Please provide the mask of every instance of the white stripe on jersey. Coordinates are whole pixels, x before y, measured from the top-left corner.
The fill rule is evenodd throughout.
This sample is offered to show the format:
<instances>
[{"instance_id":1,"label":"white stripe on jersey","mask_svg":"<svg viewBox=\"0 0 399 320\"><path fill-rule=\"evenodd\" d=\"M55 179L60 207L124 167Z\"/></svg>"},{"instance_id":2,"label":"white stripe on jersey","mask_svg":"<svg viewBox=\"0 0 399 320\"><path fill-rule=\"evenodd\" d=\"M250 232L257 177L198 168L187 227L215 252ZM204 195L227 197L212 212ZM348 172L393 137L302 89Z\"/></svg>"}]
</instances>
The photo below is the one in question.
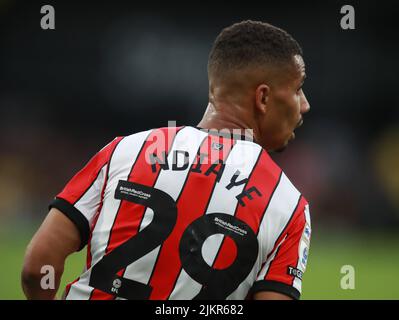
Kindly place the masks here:
<instances>
[{"instance_id":1,"label":"white stripe on jersey","mask_svg":"<svg viewBox=\"0 0 399 320\"><path fill-rule=\"evenodd\" d=\"M121 200L114 198L114 191L119 180L127 180L133 164L136 160L143 145L151 130L128 136L121 140L114 151L112 158L109 164L109 174L106 188L104 194L103 206L99 215L98 220L92 234L91 245L92 266L96 264L103 256L105 252L110 234L119 206ZM88 285L91 273L91 267L80 278L78 282L72 285L66 299L88 300L93 289Z\"/></svg>"},{"instance_id":2,"label":"white stripe on jersey","mask_svg":"<svg viewBox=\"0 0 399 320\"><path fill-rule=\"evenodd\" d=\"M297 269L302 270L304 269L302 268L301 267L301 261L300 263L301 258L301 254L300 254L304 249L304 245L302 241L301 241L299 245L299 254L298 261L296 267ZM298 277L294 277L293 286L294 287L300 292L301 292L302 282Z\"/></svg>"},{"instance_id":3,"label":"white stripe on jersey","mask_svg":"<svg viewBox=\"0 0 399 320\"><path fill-rule=\"evenodd\" d=\"M88 221L90 226L96 213L101 200L101 193L105 180L106 173L107 167L105 164L100 171L96 179L90 187L78 201L74 205L85 217Z\"/></svg>"},{"instance_id":4,"label":"white stripe on jersey","mask_svg":"<svg viewBox=\"0 0 399 320\"><path fill-rule=\"evenodd\" d=\"M226 165L220 181L216 183L207 209L206 214L218 212L227 214L234 215L236 210L238 199L235 197L243 191L245 184L239 185L229 190L225 187L230 183L231 178L235 173L237 169L242 174L237 178L237 182L249 177L255 165L262 148L258 145L238 140L231 150L226 161ZM174 289L169 299L173 300L177 299L193 299L200 291L203 286L193 279L182 269ZM221 245L224 237L212 237L205 243L210 246L203 251L207 255L207 260L214 261Z\"/></svg>"},{"instance_id":5,"label":"white stripe on jersey","mask_svg":"<svg viewBox=\"0 0 399 320\"><path fill-rule=\"evenodd\" d=\"M311 228L311 223L310 212L308 203L305 207L305 215L306 223L308 223Z\"/></svg>"},{"instance_id":6,"label":"white stripe on jersey","mask_svg":"<svg viewBox=\"0 0 399 320\"><path fill-rule=\"evenodd\" d=\"M307 254L309 254L309 242L310 238L303 234L299 245L299 255L298 262L296 268L300 270L304 273L306 269L306 264L304 265L300 262L303 257L304 251L306 247L308 249ZM305 224L305 228L309 228L309 235L311 226L310 218L309 205L306 205L304 210L306 223ZM301 292L302 284L302 280L297 277L295 277L293 282L293 286L300 292ZM306 239L303 238L306 237Z\"/></svg>"},{"instance_id":7,"label":"white stripe on jersey","mask_svg":"<svg viewBox=\"0 0 399 320\"><path fill-rule=\"evenodd\" d=\"M173 159L173 154L175 150L186 150L189 154L189 166L184 170L179 171L171 170L161 170L154 187L167 193L176 201L182 190L192 164L196 158L197 152L201 145L207 134L192 127L183 127L177 134L174 140L173 145L168 155L168 163L171 164ZM125 278L147 284L150 279L152 271L155 265L161 245L146 255L131 264L127 267L123 276ZM152 209L147 209L140 230L141 230L151 222L153 215Z\"/></svg>"}]
</instances>

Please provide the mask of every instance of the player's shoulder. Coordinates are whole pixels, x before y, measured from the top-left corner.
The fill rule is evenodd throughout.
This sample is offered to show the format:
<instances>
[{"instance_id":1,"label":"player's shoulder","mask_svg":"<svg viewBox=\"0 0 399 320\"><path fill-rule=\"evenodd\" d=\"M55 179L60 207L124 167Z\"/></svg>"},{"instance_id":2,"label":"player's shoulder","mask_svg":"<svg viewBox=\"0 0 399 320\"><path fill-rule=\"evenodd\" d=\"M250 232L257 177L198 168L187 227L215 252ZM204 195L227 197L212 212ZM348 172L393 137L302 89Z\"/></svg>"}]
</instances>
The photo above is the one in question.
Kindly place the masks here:
<instances>
[{"instance_id":1,"label":"player's shoulder","mask_svg":"<svg viewBox=\"0 0 399 320\"><path fill-rule=\"evenodd\" d=\"M271 176L275 179L277 179L276 188L277 196L284 200L291 199L297 199L299 205L304 207L309 205L308 201L302 193L292 181L286 173L271 157L268 152L262 149L261 161L260 168L265 171Z\"/></svg>"},{"instance_id":2,"label":"player's shoulder","mask_svg":"<svg viewBox=\"0 0 399 320\"><path fill-rule=\"evenodd\" d=\"M144 130L135 132L128 133L127 135L122 136L123 140L130 140L135 139L148 137L151 132L156 129L151 128L151 129Z\"/></svg>"},{"instance_id":3,"label":"player's shoulder","mask_svg":"<svg viewBox=\"0 0 399 320\"><path fill-rule=\"evenodd\" d=\"M117 152L122 152L132 150L132 148L138 149L140 150L147 142L149 146L150 145L157 147L147 149L150 150L154 150L154 148L158 147L162 148L172 141L175 141L177 134L183 131L187 134L187 127L183 126L181 127L161 127L151 128L146 130L134 132L123 136L116 137L115 139L117 139L119 144ZM185 137L180 137L180 140L187 138L186 134ZM191 131L195 131L194 129Z\"/></svg>"}]
</instances>

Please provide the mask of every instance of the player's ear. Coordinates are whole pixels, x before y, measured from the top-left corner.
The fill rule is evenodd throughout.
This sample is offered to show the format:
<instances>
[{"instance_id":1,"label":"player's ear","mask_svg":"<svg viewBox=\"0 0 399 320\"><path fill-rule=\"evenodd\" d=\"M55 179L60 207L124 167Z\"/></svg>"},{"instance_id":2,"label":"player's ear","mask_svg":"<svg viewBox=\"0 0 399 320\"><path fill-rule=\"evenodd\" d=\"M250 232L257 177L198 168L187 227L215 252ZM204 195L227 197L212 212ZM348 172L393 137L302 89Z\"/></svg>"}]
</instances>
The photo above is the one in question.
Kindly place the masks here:
<instances>
[{"instance_id":1,"label":"player's ear","mask_svg":"<svg viewBox=\"0 0 399 320\"><path fill-rule=\"evenodd\" d=\"M268 101L269 103L270 87L265 84L261 84L256 88L255 97L256 110L262 113L266 113L267 107Z\"/></svg>"}]
</instances>

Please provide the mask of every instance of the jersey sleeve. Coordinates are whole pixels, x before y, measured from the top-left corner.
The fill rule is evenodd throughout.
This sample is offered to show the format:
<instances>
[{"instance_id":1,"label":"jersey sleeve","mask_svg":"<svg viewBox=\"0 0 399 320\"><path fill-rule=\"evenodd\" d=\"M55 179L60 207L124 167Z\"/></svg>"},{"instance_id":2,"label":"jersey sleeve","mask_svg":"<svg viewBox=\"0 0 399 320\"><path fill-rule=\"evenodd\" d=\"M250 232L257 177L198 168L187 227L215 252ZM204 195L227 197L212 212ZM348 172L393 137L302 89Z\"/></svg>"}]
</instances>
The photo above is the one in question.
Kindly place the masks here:
<instances>
[{"instance_id":1,"label":"jersey sleeve","mask_svg":"<svg viewBox=\"0 0 399 320\"><path fill-rule=\"evenodd\" d=\"M69 218L76 226L79 232L81 239L81 243L79 251L84 248L88 241L90 232L90 228L102 201L102 193L106 183L108 165L113 152L122 137L117 137L92 157L86 165L77 173L72 178L66 185L62 191L56 196L50 204L49 208L57 208Z\"/></svg>"},{"instance_id":2,"label":"jersey sleeve","mask_svg":"<svg viewBox=\"0 0 399 320\"><path fill-rule=\"evenodd\" d=\"M311 234L311 227L309 207L305 199L301 197L295 210L289 222L277 240L275 245L258 275L257 279L251 291L252 294L261 291L269 291L278 292L287 295L296 300L300 298L302 283L302 278L305 271L308 258Z\"/></svg>"}]
</instances>

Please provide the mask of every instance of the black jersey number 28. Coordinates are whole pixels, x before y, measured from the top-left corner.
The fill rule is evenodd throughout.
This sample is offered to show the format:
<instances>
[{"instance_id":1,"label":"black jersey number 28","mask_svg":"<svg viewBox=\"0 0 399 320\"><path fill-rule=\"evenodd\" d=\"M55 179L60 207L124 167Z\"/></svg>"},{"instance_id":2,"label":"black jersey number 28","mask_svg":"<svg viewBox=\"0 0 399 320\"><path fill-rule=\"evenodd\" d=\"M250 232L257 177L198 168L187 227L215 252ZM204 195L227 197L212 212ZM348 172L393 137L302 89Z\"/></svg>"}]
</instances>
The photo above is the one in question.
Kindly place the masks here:
<instances>
[{"instance_id":1,"label":"black jersey number 28","mask_svg":"<svg viewBox=\"0 0 399 320\"><path fill-rule=\"evenodd\" d=\"M179 253L183 269L195 280L203 285L202 289L194 299L224 299L231 294L248 275L257 259L258 249L258 243L256 235L246 223L231 215L220 213L211 213L202 216L191 223L184 232L180 241ZM119 271L158 247L167 239L176 224L177 216L176 202L166 193L158 189L131 182L120 180L115 193L115 198L128 201L153 209L153 219L149 225L125 242L103 257L92 269L89 285L114 296L129 299L147 299L151 296L152 286L118 276ZM234 242L237 248L236 258L230 266L224 269L215 269L208 265L202 256L202 247L206 239L215 234L222 234L231 238Z\"/></svg>"}]
</instances>

